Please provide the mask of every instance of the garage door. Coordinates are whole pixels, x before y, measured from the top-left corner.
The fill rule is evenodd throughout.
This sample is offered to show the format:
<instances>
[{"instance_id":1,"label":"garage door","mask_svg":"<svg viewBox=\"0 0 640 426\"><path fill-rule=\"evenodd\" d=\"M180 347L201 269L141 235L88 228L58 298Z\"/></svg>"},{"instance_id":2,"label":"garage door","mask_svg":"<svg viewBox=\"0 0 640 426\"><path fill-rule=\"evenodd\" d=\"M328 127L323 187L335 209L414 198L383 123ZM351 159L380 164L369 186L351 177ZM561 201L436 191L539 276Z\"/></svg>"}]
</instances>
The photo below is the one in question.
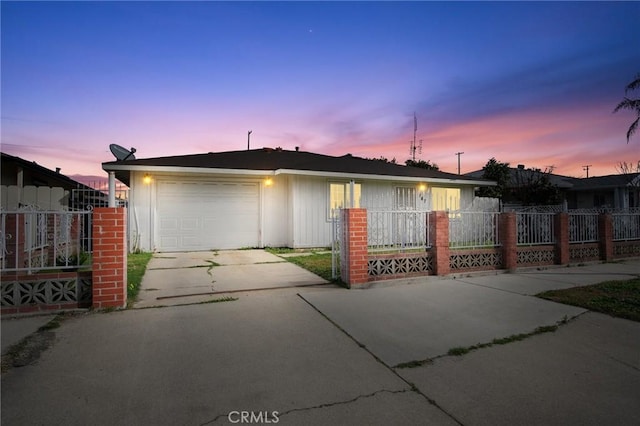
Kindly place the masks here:
<instances>
[{"instance_id":1,"label":"garage door","mask_svg":"<svg viewBox=\"0 0 640 426\"><path fill-rule=\"evenodd\" d=\"M259 243L259 218L260 192L258 183L159 181L157 189L157 203L159 251L179 251L257 247Z\"/></svg>"}]
</instances>

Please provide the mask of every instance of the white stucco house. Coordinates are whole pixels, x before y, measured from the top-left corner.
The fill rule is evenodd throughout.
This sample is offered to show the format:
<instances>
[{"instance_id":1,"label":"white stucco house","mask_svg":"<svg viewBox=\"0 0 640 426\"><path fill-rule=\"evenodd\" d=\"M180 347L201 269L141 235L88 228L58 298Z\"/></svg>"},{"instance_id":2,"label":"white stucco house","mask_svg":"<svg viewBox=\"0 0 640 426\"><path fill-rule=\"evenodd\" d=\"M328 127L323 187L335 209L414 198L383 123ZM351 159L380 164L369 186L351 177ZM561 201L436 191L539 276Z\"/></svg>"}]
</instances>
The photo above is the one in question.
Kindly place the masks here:
<instances>
[{"instance_id":1,"label":"white stucco house","mask_svg":"<svg viewBox=\"0 0 640 426\"><path fill-rule=\"evenodd\" d=\"M481 179L360 158L349 155L337 157L295 150L259 149L106 162L102 167L130 187L129 209L130 247L164 252L259 247L290 247L294 248L325 247L331 244L331 219L333 209L350 205L375 209L457 210L472 203L476 187L495 183Z\"/></svg>"}]
</instances>

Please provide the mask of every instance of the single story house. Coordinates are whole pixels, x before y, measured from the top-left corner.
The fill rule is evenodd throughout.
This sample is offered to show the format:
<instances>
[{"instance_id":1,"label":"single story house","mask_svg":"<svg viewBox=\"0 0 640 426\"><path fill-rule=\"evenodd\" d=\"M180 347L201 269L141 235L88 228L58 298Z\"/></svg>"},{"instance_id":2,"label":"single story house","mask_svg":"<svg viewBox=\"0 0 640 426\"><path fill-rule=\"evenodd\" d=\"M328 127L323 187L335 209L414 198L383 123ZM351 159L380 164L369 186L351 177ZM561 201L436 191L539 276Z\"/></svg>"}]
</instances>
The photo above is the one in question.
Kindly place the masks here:
<instances>
[{"instance_id":1,"label":"single story house","mask_svg":"<svg viewBox=\"0 0 640 426\"><path fill-rule=\"evenodd\" d=\"M164 252L252 247L280 247L303 248L330 246L332 239L332 217L334 209L346 206L363 207L371 209L435 209L456 210L472 204L476 187L496 183L485 180L347 155L338 157L294 150L264 148L249 150L103 162L103 169L130 187L129 207L130 247Z\"/></svg>"},{"instance_id":2,"label":"single story house","mask_svg":"<svg viewBox=\"0 0 640 426\"><path fill-rule=\"evenodd\" d=\"M16 210L25 206L33 206L41 210L66 210L70 208L85 209L90 205L107 205L107 196L105 192L96 190L61 173L61 169L51 170L32 161L0 152L1 156L0 169L0 207L5 210Z\"/></svg>"},{"instance_id":3,"label":"single story house","mask_svg":"<svg viewBox=\"0 0 640 426\"><path fill-rule=\"evenodd\" d=\"M526 168L522 165L518 165L517 168L510 168L510 179L509 188L518 188L538 179L543 175L549 179L550 184L556 187L564 199L569 209L629 209L640 208L640 173L625 173L585 178L578 178L543 172ZM485 170L478 170L466 174L466 176L479 179L483 177Z\"/></svg>"},{"instance_id":4,"label":"single story house","mask_svg":"<svg viewBox=\"0 0 640 426\"><path fill-rule=\"evenodd\" d=\"M568 191L567 196L569 208L596 208L629 209L640 208L640 173L626 173L579 179L574 179L572 188Z\"/></svg>"}]
</instances>

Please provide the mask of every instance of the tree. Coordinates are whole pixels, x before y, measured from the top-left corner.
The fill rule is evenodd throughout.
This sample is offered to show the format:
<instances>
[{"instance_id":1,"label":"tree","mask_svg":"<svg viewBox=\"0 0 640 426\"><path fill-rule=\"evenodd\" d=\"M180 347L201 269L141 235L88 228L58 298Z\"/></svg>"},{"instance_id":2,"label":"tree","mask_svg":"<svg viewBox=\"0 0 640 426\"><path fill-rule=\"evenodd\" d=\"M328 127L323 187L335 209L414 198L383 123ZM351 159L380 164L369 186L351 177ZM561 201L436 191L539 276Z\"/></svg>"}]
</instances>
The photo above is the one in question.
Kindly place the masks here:
<instances>
[{"instance_id":1,"label":"tree","mask_svg":"<svg viewBox=\"0 0 640 426\"><path fill-rule=\"evenodd\" d=\"M498 162L495 158L491 158L483 168L484 173L482 177L485 179L495 181L498 185L494 187L482 187L478 190L477 195L482 197L503 198L510 182L510 172L509 163L504 163Z\"/></svg>"},{"instance_id":2,"label":"tree","mask_svg":"<svg viewBox=\"0 0 640 426\"><path fill-rule=\"evenodd\" d=\"M550 177L552 169L541 170L536 168L526 169L521 165L516 169L511 169L508 163L503 163L491 158L483 168L483 178L497 182L497 186L480 188L476 194L482 197L500 198L503 202L527 205L543 205L558 204L562 202L562 195L557 185L552 184Z\"/></svg>"},{"instance_id":3,"label":"tree","mask_svg":"<svg viewBox=\"0 0 640 426\"><path fill-rule=\"evenodd\" d=\"M511 192L512 198L526 206L537 205L550 205L562 203L562 196L557 186L551 183L550 177L551 171L547 170L543 171L537 168L526 169L522 168L517 168L515 175L515 185Z\"/></svg>"},{"instance_id":4,"label":"tree","mask_svg":"<svg viewBox=\"0 0 640 426\"><path fill-rule=\"evenodd\" d=\"M640 74L638 74L635 79L635 80L628 84L625 89L625 96L623 100L617 105L613 112L615 113L622 109L634 111L637 117L632 123L629 128L627 132L627 143L629 143L630 138L636 131L639 125L640 121L640 98L633 99L626 96L629 92L640 88Z\"/></svg>"},{"instance_id":5,"label":"tree","mask_svg":"<svg viewBox=\"0 0 640 426\"><path fill-rule=\"evenodd\" d=\"M394 156L394 158L390 160L383 156L378 157L380 158L365 158L368 160L380 161L381 162L393 164L397 164L396 158Z\"/></svg>"},{"instance_id":6,"label":"tree","mask_svg":"<svg viewBox=\"0 0 640 426\"><path fill-rule=\"evenodd\" d=\"M640 173L640 160L635 164L632 162L627 163L626 161L622 162L619 162L616 168L617 168L618 172L623 175L629 175L637 173Z\"/></svg>"},{"instance_id":7,"label":"tree","mask_svg":"<svg viewBox=\"0 0 640 426\"><path fill-rule=\"evenodd\" d=\"M405 165L411 167L416 167L431 170L439 170L439 169L438 165L429 161L409 159L405 161Z\"/></svg>"}]
</instances>

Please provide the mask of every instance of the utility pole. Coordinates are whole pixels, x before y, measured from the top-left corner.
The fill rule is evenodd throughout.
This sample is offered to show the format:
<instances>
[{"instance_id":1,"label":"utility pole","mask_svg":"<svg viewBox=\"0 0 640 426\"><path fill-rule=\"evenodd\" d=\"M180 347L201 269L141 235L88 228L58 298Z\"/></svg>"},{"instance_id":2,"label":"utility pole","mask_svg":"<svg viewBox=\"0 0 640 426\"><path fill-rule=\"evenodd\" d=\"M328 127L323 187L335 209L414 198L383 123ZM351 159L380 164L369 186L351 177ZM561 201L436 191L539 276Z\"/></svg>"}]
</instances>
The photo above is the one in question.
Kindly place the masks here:
<instances>
[{"instance_id":1,"label":"utility pole","mask_svg":"<svg viewBox=\"0 0 640 426\"><path fill-rule=\"evenodd\" d=\"M460 158L460 156L465 153L463 152L458 152L454 154L457 155L458 159L458 175L462 174L461 173Z\"/></svg>"},{"instance_id":2,"label":"utility pole","mask_svg":"<svg viewBox=\"0 0 640 426\"><path fill-rule=\"evenodd\" d=\"M250 150L250 136L252 132L251 129L249 132L248 130L247 146L247 150Z\"/></svg>"},{"instance_id":3,"label":"utility pole","mask_svg":"<svg viewBox=\"0 0 640 426\"><path fill-rule=\"evenodd\" d=\"M582 169L586 171L586 178L589 178L589 168L593 166L591 165L584 165Z\"/></svg>"}]
</instances>

